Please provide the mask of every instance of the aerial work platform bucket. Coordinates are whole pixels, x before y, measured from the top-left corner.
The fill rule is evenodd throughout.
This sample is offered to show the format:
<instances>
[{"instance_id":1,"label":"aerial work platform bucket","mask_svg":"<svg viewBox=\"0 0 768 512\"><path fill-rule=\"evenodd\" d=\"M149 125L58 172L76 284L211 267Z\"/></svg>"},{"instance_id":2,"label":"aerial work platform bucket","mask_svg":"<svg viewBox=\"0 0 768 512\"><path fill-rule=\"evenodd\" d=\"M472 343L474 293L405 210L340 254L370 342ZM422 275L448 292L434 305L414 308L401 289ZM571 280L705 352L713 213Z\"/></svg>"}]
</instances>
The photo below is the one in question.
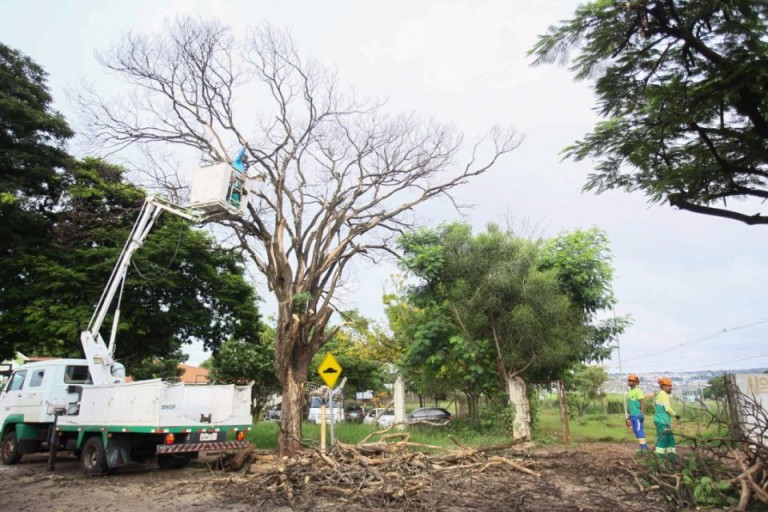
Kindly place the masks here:
<instances>
[{"instance_id":1,"label":"aerial work platform bucket","mask_svg":"<svg viewBox=\"0 0 768 512\"><path fill-rule=\"evenodd\" d=\"M240 215L246 211L247 200L246 195L246 188L247 178L244 172L239 171L227 163L221 163L209 166L199 167L194 171L192 184L191 197L189 206L209 214L223 213L227 212Z\"/></svg>"}]
</instances>

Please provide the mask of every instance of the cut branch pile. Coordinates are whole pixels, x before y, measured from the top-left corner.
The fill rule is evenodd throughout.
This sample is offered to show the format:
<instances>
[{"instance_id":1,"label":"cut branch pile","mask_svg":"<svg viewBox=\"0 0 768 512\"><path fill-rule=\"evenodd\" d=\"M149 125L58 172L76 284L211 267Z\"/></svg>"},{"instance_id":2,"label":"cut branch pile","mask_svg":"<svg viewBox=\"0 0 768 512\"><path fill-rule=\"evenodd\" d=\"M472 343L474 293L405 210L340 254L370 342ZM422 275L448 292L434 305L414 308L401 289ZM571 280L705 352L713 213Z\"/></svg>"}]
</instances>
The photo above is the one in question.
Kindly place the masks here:
<instances>
[{"instance_id":1,"label":"cut branch pile","mask_svg":"<svg viewBox=\"0 0 768 512\"><path fill-rule=\"evenodd\" d=\"M742 472L730 481L733 485L739 485L741 494L739 504L736 510L743 511L748 510L749 505L751 500L754 499L764 504L768 504L768 470L763 461L757 461L751 467L747 467L743 457L739 457L737 453L733 453L739 462Z\"/></svg>"},{"instance_id":2,"label":"cut branch pile","mask_svg":"<svg viewBox=\"0 0 768 512\"><path fill-rule=\"evenodd\" d=\"M537 480L542 475L529 467L532 463L501 455L490 455L510 448L520 442L475 449L463 447L455 440L456 449L411 442L409 433L389 433L389 429L371 435L355 445L338 442L329 455L316 450L297 457L278 460L253 455L244 471L251 483L269 491L275 504L308 505L312 501L326 501L330 498L337 501L352 502L371 508L390 508L394 506L417 509L429 505L431 490L459 477L463 479L482 479L484 474L496 471L519 472Z\"/></svg>"}]
</instances>

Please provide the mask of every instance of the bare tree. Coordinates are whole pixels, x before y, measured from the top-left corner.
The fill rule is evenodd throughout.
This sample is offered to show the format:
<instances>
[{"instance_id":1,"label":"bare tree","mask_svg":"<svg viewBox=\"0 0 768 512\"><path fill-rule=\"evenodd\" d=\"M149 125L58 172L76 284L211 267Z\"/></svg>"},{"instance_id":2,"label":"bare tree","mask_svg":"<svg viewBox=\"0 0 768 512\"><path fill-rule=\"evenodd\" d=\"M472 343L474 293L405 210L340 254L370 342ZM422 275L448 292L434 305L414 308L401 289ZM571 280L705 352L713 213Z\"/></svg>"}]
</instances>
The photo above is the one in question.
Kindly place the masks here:
<instances>
[{"instance_id":1,"label":"bare tree","mask_svg":"<svg viewBox=\"0 0 768 512\"><path fill-rule=\"evenodd\" d=\"M262 178L258 186L247 194L248 216L216 219L232 230L241 247L264 276L277 302L275 368L283 387L280 454L292 453L300 447L303 389L311 359L341 326L329 324L335 309L334 299L350 262L360 256L376 259L389 249L391 239L409 225L408 214L420 203L443 196L457 206L452 195L456 187L489 170L500 157L516 148L520 141L513 131L494 129L474 149L467 164L456 165L462 139L451 127L421 122L412 116L389 117L379 103L358 101L353 94L341 94L331 74L300 57L289 36L268 27L250 32L244 45L237 46L228 28L216 23L182 19L166 26L163 33L152 38L129 34L114 50L100 57L103 64L124 77L134 86L135 98L122 107L89 94L81 99L95 137L105 147L115 151L135 143L183 145L198 152L204 161L225 162L240 147L246 147L248 176ZM236 105L238 99L257 103L259 116Z\"/></svg>"}]
</instances>

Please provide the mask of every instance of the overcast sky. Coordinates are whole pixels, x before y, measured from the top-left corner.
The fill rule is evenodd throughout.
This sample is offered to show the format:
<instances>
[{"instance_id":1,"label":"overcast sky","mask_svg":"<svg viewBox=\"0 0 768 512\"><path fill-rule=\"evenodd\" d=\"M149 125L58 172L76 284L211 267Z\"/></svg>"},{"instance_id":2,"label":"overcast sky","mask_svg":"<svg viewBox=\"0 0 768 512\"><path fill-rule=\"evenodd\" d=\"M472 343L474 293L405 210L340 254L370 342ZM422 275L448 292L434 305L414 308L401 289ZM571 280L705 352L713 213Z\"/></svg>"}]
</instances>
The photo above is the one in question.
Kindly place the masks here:
<instances>
[{"instance_id":1,"label":"overcast sky","mask_svg":"<svg viewBox=\"0 0 768 512\"><path fill-rule=\"evenodd\" d=\"M562 161L558 152L588 132L596 121L590 84L575 83L567 70L553 66L531 68L526 53L549 25L570 17L579 2L570 0L368 1L285 1L167 1L1 0L0 5L0 41L25 53L46 69L57 107L75 125L76 112L65 92L83 80L115 89L115 81L97 63L93 52L110 48L127 31L153 31L178 14L214 17L238 30L266 22L289 29L302 52L336 70L341 83L369 97L389 98L388 111L411 113L456 125L470 143L495 124L514 127L525 136L524 143L493 170L457 192L461 201L478 205L463 217L480 232L488 222L504 223L507 216L536 225L543 236L553 236L564 230L597 226L608 234L614 258L617 315L631 314L634 323L620 339L624 372L657 372L768 367L768 335L766 229L676 210L666 205L650 205L642 195L615 192L598 196L580 191L593 164ZM360 267L352 300L366 316L384 317L380 297L387 278ZM443 207L422 211L433 224L460 219L459 215ZM617 356L607 364L611 372L619 369ZM190 362L199 363L205 355L194 353Z\"/></svg>"}]
</instances>

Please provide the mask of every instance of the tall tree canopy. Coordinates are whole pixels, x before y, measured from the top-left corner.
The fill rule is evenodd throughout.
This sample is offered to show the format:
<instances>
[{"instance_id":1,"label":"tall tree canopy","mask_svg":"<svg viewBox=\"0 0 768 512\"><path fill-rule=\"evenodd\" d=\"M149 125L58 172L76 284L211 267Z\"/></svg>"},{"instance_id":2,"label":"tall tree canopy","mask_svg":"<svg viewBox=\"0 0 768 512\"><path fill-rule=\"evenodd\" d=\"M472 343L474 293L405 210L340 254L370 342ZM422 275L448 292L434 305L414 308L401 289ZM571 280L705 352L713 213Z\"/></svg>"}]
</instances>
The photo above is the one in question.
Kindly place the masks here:
<instances>
[{"instance_id":1,"label":"tall tree canopy","mask_svg":"<svg viewBox=\"0 0 768 512\"><path fill-rule=\"evenodd\" d=\"M192 148L203 161L228 162L239 147L244 147L248 162L246 174L262 179L247 195L247 215L219 220L232 230L253 264L264 276L277 305L275 367L283 388L279 453L290 453L300 449L303 391L312 358L337 332L328 325L338 307L336 296L351 263L363 257L373 258L390 248L389 239L409 224L408 214L419 204L438 197L450 200L457 187L490 169L499 158L514 149L519 141L512 132L495 129L486 140L488 146L465 164L457 164L462 136L449 127L420 121L414 117L393 117L383 112L381 104L342 94L331 74L300 56L289 37L269 28L251 31L243 44L236 42L228 28L217 23L183 19L166 26L163 33L148 37L132 34L102 59L104 64L134 84L138 105L130 105L125 112L118 110L125 102L107 102L93 96L83 100L97 138L114 149L133 143L160 144L163 150Z\"/></svg>"},{"instance_id":2,"label":"tall tree canopy","mask_svg":"<svg viewBox=\"0 0 768 512\"><path fill-rule=\"evenodd\" d=\"M401 239L405 264L422 282L410 291L412 300L418 306L439 304L445 310L435 321L444 325L446 318L450 319L450 335L460 334L475 340L490 340L489 349L497 353L497 365L513 372L525 372L532 380L554 378L565 369L593 353L583 329L584 323L576 305L562 289L558 270L542 267L543 243L515 237L491 224L486 232L473 235L470 226L463 224L450 224L433 231L429 230L404 235Z\"/></svg>"},{"instance_id":3,"label":"tall tree canopy","mask_svg":"<svg viewBox=\"0 0 768 512\"><path fill-rule=\"evenodd\" d=\"M511 386L524 384L523 380L536 381L556 379L580 361L606 357L611 351L605 346L611 336L598 336L591 324L592 314L612 304L611 269L606 254L606 240L595 231L562 235L549 243L518 238L490 224L486 233L473 235L468 224L452 224L436 229L405 234L400 240L406 266L421 282L409 291L408 300L413 307L409 312L400 307L393 328L407 343L403 365L428 373L426 381L439 382L450 377L455 387L470 395L493 388L488 378L494 378L500 387L510 387L510 396L525 400L525 393L513 393ZM526 402L517 405L516 423L523 432L529 430ZM605 326L609 333L614 326Z\"/></svg>"},{"instance_id":4,"label":"tall tree canopy","mask_svg":"<svg viewBox=\"0 0 768 512\"><path fill-rule=\"evenodd\" d=\"M38 354L81 357L79 334L87 326L95 305L126 241L144 198L144 192L124 182L122 169L94 159L87 159L64 173L66 185L59 200L48 214L51 220L51 245L16 259L16 268L22 270L4 283L0 316L0 355L8 356L15 350ZM126 365L128 371L147 360L177 357L182 344L201 339L206 348L216 350L231 334L240 338L258 338L259 318L254 289L243 279L244 270L236 254L218 248L206 233L190 228L187 222L169 215L160 218L144 245L135 255L122 298L116 357Z\"/></svg>"},{"instance_id":5,"label":"tall tree canopy","mask_svg":"<svg viewBox=\"0 0 768 512\"><path fill-rule=\"evenodd\" d=\"M51 108L52 98L48 91L45 71L26 56L0 42L0 144L0 153L3 157L0 161L0 206L12 205L25 209L34 210L44 207L44 200L55 196L60 179L57 170L67 165L69 157L65 150L65 143L73 134L62 115ZM4 247L12 245L7 235L16 225L3 222L3 235L0 240Z\"/></svg>"},{"instance_id":6,"label":"tall tree canopy","mask_svg":"<svg viewBox=\"0 0 768 512\"><path fill-rule=\"evenodd\" d=\"M642 192L654 202L668 201L670 205L693 212L736 220L749 224L768 224L763 202L768 196L768 74L765 63L768 58L768 3L751 0L597 0L578 7L573 19L551 28L532 49L536 64L570 61L577 78L594 80L599 112L606 118L581 140L565 150L565 155L576 160L594 157L599 161L594 173L589 176L585 189L600 192L612 189Z\"/></svg>"},{"instance_id":7,"label":"tall tree canopy","mask_svg":"<svg viewBox=\"0 0 768 512\"><path fill-rule=\"evenodd\" d=\"M609 343L625 330L631 320L629 316L618 317L613 314L606 318L602 318L615 307L616 301L613 291L613 275L612 258L606 234L597 228L586 230L579 229L562 233L546 242L541 253L540 269L554 269L557 273L561 289L568 295L575 306L580 310L592 353L585 359L600 360L608 357L612 349Z\"/></svg>"},{"instance_id":8,"label":"tall tree canopy","mask_svg":"<svg viewBox=\"0 0 768 512\"><path fill-rule=\"evenodd\" d=\"M27 57L0 42L0 313L6 309L3 298L13 277L19 273L18 261L29 249L36 250L50 243L48 215L52 204L56 201L62 187L60 170L68 165L70 158L65 150L65 143L73 134L61 115L52 109L52 98L48 92L45 71Z\"/></svg>"}]
</instances>

